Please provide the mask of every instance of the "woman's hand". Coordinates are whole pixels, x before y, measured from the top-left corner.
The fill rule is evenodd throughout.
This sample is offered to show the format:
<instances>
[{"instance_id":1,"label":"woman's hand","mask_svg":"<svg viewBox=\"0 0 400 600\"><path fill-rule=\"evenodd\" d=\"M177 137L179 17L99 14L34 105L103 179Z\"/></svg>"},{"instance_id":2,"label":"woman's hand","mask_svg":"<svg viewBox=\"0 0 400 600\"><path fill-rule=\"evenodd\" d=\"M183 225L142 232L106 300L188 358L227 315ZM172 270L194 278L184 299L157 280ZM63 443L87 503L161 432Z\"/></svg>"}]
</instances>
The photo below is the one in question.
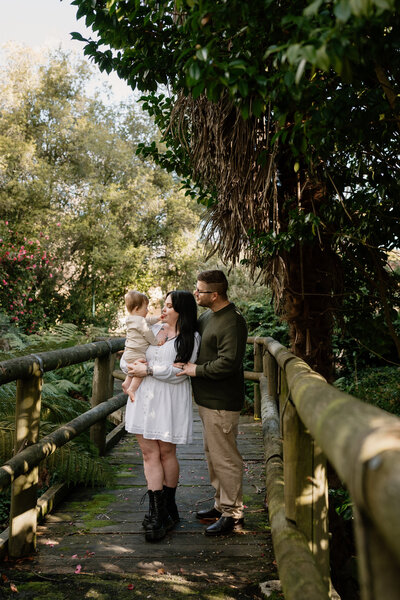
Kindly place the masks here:
<instances>
[{"instance_id":1,"label":"woman's hand","mask_svg":"<svg viewBox=\"0 0 400 600\"><path fill-rule=\"evenodd\" d=\"M138 360L131 364L127 364L128 370L128 372L130 376L139 377L145 377L147 374L147 361L144 359L138 359Z\"/></svg>"}]
</instances>

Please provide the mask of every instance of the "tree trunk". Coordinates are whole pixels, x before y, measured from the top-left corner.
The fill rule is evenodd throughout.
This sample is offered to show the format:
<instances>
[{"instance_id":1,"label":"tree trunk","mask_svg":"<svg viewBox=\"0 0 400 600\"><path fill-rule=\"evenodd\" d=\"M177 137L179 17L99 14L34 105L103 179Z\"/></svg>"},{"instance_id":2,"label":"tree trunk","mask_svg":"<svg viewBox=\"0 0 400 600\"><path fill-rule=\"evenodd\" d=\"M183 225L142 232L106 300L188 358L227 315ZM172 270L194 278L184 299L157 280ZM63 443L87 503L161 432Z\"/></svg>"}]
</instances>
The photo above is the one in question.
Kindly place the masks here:
<instances>
[{"instance_id":1,"label":"tree trunk","mask_svg":"<svg viewBox=\"0 0 400 600\"><path fill-rule=\"evenodd\" d=\"M333 369L332 335L333 325L334 297L335 267L336 258L329 248L321 248L317 239L314 243L298 244L285 256L286 270L286 282L284 296L284 314L289 326L291 350L295 355L303 359L313 369L325 377L328 382L332 382L334 376Z\"/></svg>"},{"instance_id":2,"label":"tree trunk","mask_svg":"<svg viewBox=\"0 0 400 600\"><path fill-rule=\"evenodd\" d=\"M289 326L291 352L309 364L311 368L321 374L331 383L334 377L334 362L332 348L332 336L335 311L338 307L338 292L342 291L342 271L339 259L331 246L331 238L326 235L324 230L315 226L312 231L306 215L318 215L320 206L329 200L325 186L315 178L311 180L306 170L295 173L293 167L293 160L287 153L283 153L278 168L281 185L279 202L280 208L280 221L284 230L294 218L299 222L298 240L291 249L281 253L281 257L285 265L282 297L283 303L283 315ZM296 212L299 218L292 217Z\"/></svg>"}]
</instances>

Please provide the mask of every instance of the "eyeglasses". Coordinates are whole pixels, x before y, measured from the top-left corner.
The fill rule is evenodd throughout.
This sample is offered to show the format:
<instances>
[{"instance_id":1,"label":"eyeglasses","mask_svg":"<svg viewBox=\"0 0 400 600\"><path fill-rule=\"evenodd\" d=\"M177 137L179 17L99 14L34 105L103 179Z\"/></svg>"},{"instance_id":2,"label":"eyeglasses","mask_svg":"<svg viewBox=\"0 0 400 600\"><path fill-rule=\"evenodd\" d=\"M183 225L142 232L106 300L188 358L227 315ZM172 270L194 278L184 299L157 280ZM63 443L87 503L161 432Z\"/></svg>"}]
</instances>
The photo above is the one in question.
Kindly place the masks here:
<instances>
[{"instance_id":1,"label":"eyeglasses","mask_svg":"<svg viewBox=\"0 0 400 600\"><path fill-rule=\"evenodd\" d=\"M215 293L212 291L204 291L198 290L197 287L194 291L194 293L202 294L206 294Z\"/></svg>"}]
</instances>

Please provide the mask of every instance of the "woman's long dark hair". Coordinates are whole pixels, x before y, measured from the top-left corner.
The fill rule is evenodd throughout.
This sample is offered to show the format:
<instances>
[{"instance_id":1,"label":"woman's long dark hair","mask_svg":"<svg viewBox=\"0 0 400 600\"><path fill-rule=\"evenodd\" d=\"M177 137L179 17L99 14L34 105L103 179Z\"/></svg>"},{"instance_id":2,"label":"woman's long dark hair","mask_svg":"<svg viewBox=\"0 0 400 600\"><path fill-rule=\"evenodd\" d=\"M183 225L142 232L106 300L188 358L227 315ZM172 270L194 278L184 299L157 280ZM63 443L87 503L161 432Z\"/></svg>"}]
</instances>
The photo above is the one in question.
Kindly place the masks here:
<instances>
[{"instance_id":1,"label":"woman's long dark hair","mask_svg":"<svg viewBox=\"0 0 400 600\"><path fill-rule=\"evenodd\" d=\"M175 290L168 293L166 297L170 296L174 310L178 313L177 327L179 333L175 341L175 346L177 353L175 360L181 362L188 362L191 358L194 346L194 341L195 333L198 329L197 324L197 305L194 297L192 293L184 290Z\"/></svg>"}]
</instances>

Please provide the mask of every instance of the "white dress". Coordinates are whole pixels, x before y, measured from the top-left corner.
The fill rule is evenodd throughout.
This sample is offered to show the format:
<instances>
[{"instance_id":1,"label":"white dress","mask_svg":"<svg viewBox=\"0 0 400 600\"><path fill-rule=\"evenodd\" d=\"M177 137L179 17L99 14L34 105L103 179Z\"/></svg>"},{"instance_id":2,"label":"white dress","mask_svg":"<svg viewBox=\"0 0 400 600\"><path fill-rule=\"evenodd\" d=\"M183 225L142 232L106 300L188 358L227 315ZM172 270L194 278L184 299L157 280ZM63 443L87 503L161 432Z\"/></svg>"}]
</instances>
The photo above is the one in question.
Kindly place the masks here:
<instances>
[{"instance_id":1,"label":"white dress","mask_svg":"<svg viewBox=\"0 0 400 600\"><path fill-rule=\"evenodd\" d=\"M125 420L125 429L130 433L142 434L144 438L159 440L176 444L184 444L192 442L192 392L190 378L185 375L179 377L175 375L181 370L173 366L176 358L175 337L160 346L149 346L146 352L146 357L148 364L153 370L153 376L144 377L138 389L135 393L135 402L127 401ZM200 344L200 336L196 331L194 349L189 362L195 362ZM153 333L157 334L162 324L158 323L152 327Z\"/></svg>"}]
</instances>

